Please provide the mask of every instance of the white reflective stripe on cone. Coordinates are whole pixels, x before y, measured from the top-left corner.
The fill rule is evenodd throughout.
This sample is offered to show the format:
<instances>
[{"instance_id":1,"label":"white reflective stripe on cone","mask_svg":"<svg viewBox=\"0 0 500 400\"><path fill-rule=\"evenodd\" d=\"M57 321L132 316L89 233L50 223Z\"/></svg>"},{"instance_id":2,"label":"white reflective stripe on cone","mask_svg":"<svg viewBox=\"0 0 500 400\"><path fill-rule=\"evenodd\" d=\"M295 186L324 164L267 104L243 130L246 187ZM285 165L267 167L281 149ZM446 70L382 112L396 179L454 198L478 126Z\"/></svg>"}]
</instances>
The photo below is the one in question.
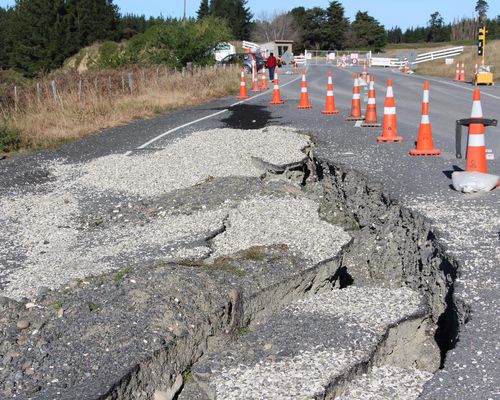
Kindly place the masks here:
<instances>
[{"instance_id":1,"label":"white reflective stripe on cone","mask_svg":"<svg viewBox=\"0 0 500 400\"><path fill-rule=\"evenodd\" d=\"M430 102L429 101L429 92L428 90L424 90L423 98L423 102L426 103Z\"/></svg>"},{"instance_id":2,"label":"white reflective stripe on cone","mask_svg":"<svg viewBox=\"0 0 500 400\"><path fill-rule=\"evenodd\" d=\"M369 98L368 101L367 105L368 104L376 104L376 99L374 98Z\"/></svg>"},{"instance_id":3,"label":"white reflective stripe on cone","mask_svg":"<svg viewBox=\"0 0 500 400\"><path fill-rule=\"evenodd\" d=\"M332 83L332 78L330 75L328 78L328 84L332 84L333 82Z\"/></svg>"},{"instance_id":4,"label":"white reflective stripe on cone","mask_svg":"<svg viewBox=\"0 0 500 400\"><path fill-rule=\"evenodd\" d=\"M241 83L240 81L240 86L246 86L246 84L243 80Z\"/></svg>"},{"instance_id":5,"label":"white reflective stripe on cone","mask_svg":"<svg viewBox=\"0 0 500 400\"><path fill-rule=\"evenodd\" d=\"M471 147L484 147L485 145L485 141L484 134L469 134L468 137L468 146Z\"/></svg>"},{"instance_id":6,"label":"white reflective stripe on cone","mask_svg":"<svg viewBox=\"0 0 500 400\"><path fill-rule=\"evenodd\" d=\"M483 115L482 112L481 102L478 100L474 100L473 103L471 115L471 118L482 118Z\"/></svg>"},{"instance_id":7,"label":"white reflective stripe on cone","mask_svg":"<svg viewBox=\"0 0 500 400\"><path fill-rule=\"evenodd\" d=\"M354 93L352 98L355 99L360 99L360 94L358 93Z\"/></svg>"},{"instance_id":8,"label":"white reflective stripe on cone","mask_svg":"<svg viewBox=\"0 0 500 400\"><path fill-rule=\"evenodd\" d=\"M428 115L422 115L421 122L423 124L430 124L430 120Z\"/></svg>"},{"instance_id":9,"label":"white reflective stripe on cone","mask_svg":"<svg viewBox=\"0 0 500 400\"><path fill-rule=\"evenodd\" d=\"M302 87L301 90L302 93L307 93L307 88L306 87Z\"/></svg>"},{"instance_id":10,"label":"white reflective stripe on cone","mask_svg":"<svg viewBox=\"0 0 500 400\"><path fill-rule=\"evenodd\" d=\"M387 92L386 97L394 97L393 93L393 89L392 86L390 86L387 88Z\"/></svg>"},{"instance_id":11,"label":"white reflective stripe on cone","mask_svg":"<svg viewBox=\"0 0 500 400\"><path fill-rule=\"evenodd\" d=\"M333 91L332 90L328 90L327 92L327 96L333 96Z\"/></svg>"},{"instance_id":12,"label":"white reflective stripe on cone","mask_svg":"<svg viewBox=\"0 0 500 400\"><path fill-rule=\"evenodd\" d=\"M279 88L279 87L276 83L274 86L274 90L278 90Z\"/></svg>"},{"instance_id":13,"label":"white reflective stripe on cone","mask_svg":"<svg viewBox=\"0 0 500 400\"><path fill-rule=\"evenodd\" d=\"M391 115L396 114L396 108L394 107L384 107L384 114L387 115Z\"/></svg>"},{"instance_id":14,"label":"white reflective stripe on cone","mask_svg":"<svg viewBox=\"0 0 500 400\"><path fill-rule=\"evenodd\" d=\"M306 79L305 75L302 75L302 81L306 81Z\"/></svg>"}]
</instances>

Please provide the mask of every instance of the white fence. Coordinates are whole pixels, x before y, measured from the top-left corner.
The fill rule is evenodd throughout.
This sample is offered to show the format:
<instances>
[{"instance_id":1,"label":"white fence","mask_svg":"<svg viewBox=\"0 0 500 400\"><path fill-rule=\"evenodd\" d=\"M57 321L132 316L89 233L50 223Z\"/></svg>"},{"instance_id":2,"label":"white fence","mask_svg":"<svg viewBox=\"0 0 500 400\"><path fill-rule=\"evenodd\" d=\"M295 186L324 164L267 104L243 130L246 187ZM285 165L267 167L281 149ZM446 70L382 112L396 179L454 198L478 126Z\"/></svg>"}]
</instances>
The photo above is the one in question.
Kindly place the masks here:
<instances>
[{"instance_id":1,"label":"white fence","mask_svg":"<svg viewBox=\"0 0 500 400\"><path fill-rule=\"evenodd\" d=\"M257 44L252 42L247 41L243 41L242 43L242 47L245 49L257 50L261 47Z\"/></svg>"},{"instance_id":2,"label":"white fence","mask_svg":"<svg viewBox=\"0 0 500 400\"><path fill-rule=\"evenodd\" d=\"M460 47L448 48L434 51L420 54L413 60L409 62L407 60L403 60L396 58L373 57L371 60L371 66L375 66L390 67L398 68L402 67L408 63L410 67L417 64L433 60L447 58L456 56L460 54L464 51L464 46L458 46Z\"/></svg>"},{"instance_id":3,"label":"white fence","mask_svg":"<svg viewBox=\"0 0 500 400\"><path fill-rule=\"evenodd\" d=\"M458 46L460 47L449 48L435 51L426 53L419 54L416 59L412 64L416 64L428 61L456 56L460 54L464 51L464 46Z\"/></svg>"}]
</instances>

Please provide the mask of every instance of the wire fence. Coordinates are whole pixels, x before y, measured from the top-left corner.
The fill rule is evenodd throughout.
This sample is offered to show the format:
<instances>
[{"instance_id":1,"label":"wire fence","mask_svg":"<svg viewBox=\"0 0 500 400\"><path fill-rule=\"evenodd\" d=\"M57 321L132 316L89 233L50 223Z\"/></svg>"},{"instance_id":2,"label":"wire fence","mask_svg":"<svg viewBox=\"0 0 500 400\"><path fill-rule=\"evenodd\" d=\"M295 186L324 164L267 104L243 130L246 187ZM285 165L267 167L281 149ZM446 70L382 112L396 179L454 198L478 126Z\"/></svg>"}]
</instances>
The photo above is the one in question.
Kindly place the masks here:
<instances>
[{"instance_id":1,"label":"wire fence","mask_svg":"<svg viewBox=\"0 0 500 400\"><path fill-rule=\"evenodd\" d=\"M226 69L226 65L201 67L189 65L180 71L170 69L165 66L145 67L136 66L125 70L106 70L79 72L75 70L70 70L23 85L4 85L0 93L0 112L4 117L16 113L20 113L42 107L63 105L66 100L77 101L84 106L86 102L94 101L96 97L107 97L119 95L133 95L153 86L161 87L166 85L171 81L184 77L198 76L207 72L216 73Z\"/></svg>"}]
</instances>

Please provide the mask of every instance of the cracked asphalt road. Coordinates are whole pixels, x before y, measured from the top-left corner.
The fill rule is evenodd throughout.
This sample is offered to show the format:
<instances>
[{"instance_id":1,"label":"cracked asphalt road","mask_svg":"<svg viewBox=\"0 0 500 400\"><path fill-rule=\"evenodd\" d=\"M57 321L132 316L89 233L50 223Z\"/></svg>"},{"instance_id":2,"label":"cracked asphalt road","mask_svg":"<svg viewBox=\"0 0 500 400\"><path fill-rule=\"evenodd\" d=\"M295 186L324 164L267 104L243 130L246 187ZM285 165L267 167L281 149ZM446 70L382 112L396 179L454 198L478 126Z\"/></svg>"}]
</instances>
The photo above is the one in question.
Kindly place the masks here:
<instances>
[{"instance_id":1,"label":"cracked asphalt road","mask_svg":"<svg viewBox=\"0 0 500 400\"><path fill-rule=\"evenodd\" d=\"M472 103L472 87L437 78L431 78L430 115L436 146L444 152L441 157L411 158L408 153L417 137L421 103L423 78L419 76L404 76L389 70L373 70L376 80L378 117L382 118L386 79L393 79L398 117L398 129L405 142L398 144L377 144L375 140L381 130L355 128L353 122L344 122L342 117L348 115L351 101L353 71L333 68L336 106L342 111L340 116L324 116L319 113L325 104L327 66L311 66L308 72L309 96L314 108L310 110L297 110L300 81L291 81L296 78L284 73L280 74L280 83L289 85L281 89L285 106L267 107L271 92L247 102L250 107L240 105L227 109L235 100L231 96L198 107L177 111L154 119L135 122L129 125L107 130L102 133L65 146L60 150L16 157L12 159L0 161L0 187L8 190L14 187L21 191L29 191L33 183L45 182L48 178L42 163L59 157L70 163L89 160L106 155L130 152L161 134L195 119L228 109L220 114L167 135L150 146L134 152L147 152L164 147L176 139L187 136L196 131L233 126L250 129L268 124L291 126L312 134L317 140L317 157L360 170L371 178L382 183L390 195L432 219L439 230L441 239L461 265L460 276L454 294L471 306L471 319L462 329L457 347L448 354L444 369L439 371L425 387L421 398L430 399L492 399L500 396L500 369L498 365L499 311L500 254L499 243L500 237L499 190L488 193L467 196L450 190L449 171L465 166L465 160L456 160L454 154L454 136L455 120L469 116ZM481 88L484 117L497 118L500 107L500 88ZM486 129L486 143L497 158L489 163L490 172L500 174L500 127Z\"/></svg>"}]
</instances>

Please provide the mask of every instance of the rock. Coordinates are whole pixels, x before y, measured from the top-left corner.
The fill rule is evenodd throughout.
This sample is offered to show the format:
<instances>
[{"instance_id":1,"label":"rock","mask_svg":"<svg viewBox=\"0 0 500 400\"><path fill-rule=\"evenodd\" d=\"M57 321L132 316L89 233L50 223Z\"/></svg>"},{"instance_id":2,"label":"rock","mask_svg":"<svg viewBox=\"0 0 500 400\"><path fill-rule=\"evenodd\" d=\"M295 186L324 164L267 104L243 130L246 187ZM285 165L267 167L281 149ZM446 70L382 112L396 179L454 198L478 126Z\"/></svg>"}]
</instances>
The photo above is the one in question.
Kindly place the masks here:
<instances>
[{"instance_id":1,"label":"rock","mask_svg":"<svg viewBox=\"0 0 500 400\"><path fill-rule=\"evenodd\" d=\"M269 350L272 349L273 345L272 347L272 344L268 343L269 344L265 344L264 347L265 350Z\"/></svg>"},{"instance_id":2,"label":"rock","mask_svg":"<svg viewBox=\"0 0 500 400\"><path fill-rule=\"evenodd\" d=\"M23 330L23 329L27 329L30 325L29 321L23 320L19 320L16 325L18 329Z\"/></svg>"},{"instance_id":3,"label":"rock","mask_svg":"<svg viewBox=\"0 0 500 400\"><path fill-rule=\"evenodd\" d=\"M71 280L69 283L69 287L72 289L76 288L76 286L77 288L79 284L78 280Z\"/></svg>"}]
</instances>

